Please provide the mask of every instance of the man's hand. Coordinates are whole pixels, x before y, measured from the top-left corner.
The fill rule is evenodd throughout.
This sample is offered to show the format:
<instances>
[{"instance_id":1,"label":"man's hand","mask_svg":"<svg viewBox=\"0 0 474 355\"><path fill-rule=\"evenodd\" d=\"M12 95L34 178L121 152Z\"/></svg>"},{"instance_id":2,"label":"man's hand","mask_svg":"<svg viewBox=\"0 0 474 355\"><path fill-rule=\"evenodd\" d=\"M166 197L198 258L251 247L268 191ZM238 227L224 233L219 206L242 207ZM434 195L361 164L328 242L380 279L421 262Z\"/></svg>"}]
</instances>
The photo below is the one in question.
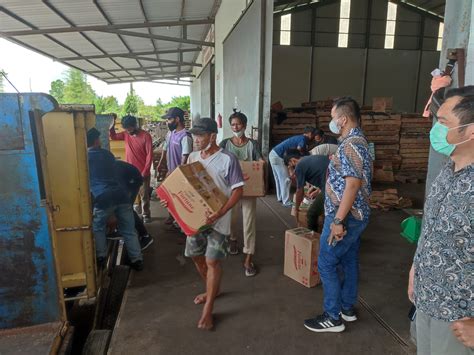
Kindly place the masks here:
<instances>
[{"instance_id":1,"label":"man's hand","mask_svg":"<svg viewBox=\"0 0 474 355\"><path fill-rule=\"evenodd\" d=\"M331 230L330 235L328 239L328 244L331 245L333 244L334 240L338 242L343 239L343 238L347 233L348 232L344 230L344 226L342 225L336 225L332 223L330 227Z\"/></svg>"},{"instance_id":2,"label":"man's hand","mask_svg":"<svg viewBox=\"0 0 474 355\"><path fill-rule=\"evenodd\" d=\"M474 348L474 318L463 318L463 319L453 322L451 326L454 334L459 341L464 345L469 348Z\"/></svg>"},{"instance_id":3,"label":"man's hand","mask_svg":"<svg viewBox=\"0 0 474 355\"><path fill-rule=\"evenodd\" d=\"M162 207L163 207L167 209L168 207L168 203L166 200L162 199L159 199L161 200L159 201Z\"/></svg>"},{"instance_id":4,"label":"man's hand","mask_svg":"<svg viewBox=\"0 0 474 355\"><path fill-rule=\"evenodd\" d=\"M408 297L411 302L414 303L414 267L412 264L412 266L409 273L408 290Z\"/></svg>"},{"instance_id":5,"label":"man's hand","mask_svg":"<svg viewBox=\"0 0 474 355\"><path fill-rule=\"evenodd\" d=\"M220 212L222 211L218 211L218 212L213 213L207 216L206 221L206 225L212 225L216 223L219 218L223 216L224 215Z\"/></svg>"}]
</instances>

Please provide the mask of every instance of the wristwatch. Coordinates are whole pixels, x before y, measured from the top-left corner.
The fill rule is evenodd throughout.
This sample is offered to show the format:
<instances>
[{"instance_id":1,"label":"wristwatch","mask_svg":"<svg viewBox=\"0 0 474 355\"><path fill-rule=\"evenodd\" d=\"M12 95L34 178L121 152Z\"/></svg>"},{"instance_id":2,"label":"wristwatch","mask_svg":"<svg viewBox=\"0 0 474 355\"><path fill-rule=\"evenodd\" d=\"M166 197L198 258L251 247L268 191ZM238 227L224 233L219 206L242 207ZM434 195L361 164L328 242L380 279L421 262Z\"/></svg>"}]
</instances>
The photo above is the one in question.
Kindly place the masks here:
<instances>
[{"instance_id":1,"label":"wristwatch","mask_svg":"<svg viewBox=\"0 0 474 355\"><path fill-rule=\"evenodd\" d=\"M343 220L340 219L336 217L335 219L334 217L333 224L336 225L340 225L344 226L344 224Z\"/></svg>"}]
</instances>

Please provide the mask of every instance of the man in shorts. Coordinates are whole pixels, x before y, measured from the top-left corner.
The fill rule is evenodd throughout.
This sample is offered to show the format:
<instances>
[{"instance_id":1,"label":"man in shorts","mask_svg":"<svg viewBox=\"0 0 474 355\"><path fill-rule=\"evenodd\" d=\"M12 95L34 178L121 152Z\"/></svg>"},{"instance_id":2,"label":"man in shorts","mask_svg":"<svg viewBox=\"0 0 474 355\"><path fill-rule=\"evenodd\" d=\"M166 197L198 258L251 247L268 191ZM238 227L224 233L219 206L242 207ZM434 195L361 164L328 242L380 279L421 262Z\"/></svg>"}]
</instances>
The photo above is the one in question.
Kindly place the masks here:
<instances>
[{"instance_id":1,"label":"man in shorts","mask_svg":"<svg viewBox=\"0 0 474 355\"><path fill-rule=\"evenodd\" d=\"M188 163L200 162L214 181L217 186L228 198L227 203L217 212L207 217L206 225L212 225L212 227L198 234L186 238L185 256L192 258L195 265L206 286L206 292L195 296L194 304L204 304L202 315L198 323L198 328L208 330L213 329L213 321L212 312L215 299L219 293L222 273L222 261L227 255L231 224L231 210L242 197L244 181L240 165L236 156L218 146L216 142L218 129L215 121L210 118L199 118L194 120L190 131L193 136L194 147L198 150L189 154Z\"/></svg>"}]
</instances>

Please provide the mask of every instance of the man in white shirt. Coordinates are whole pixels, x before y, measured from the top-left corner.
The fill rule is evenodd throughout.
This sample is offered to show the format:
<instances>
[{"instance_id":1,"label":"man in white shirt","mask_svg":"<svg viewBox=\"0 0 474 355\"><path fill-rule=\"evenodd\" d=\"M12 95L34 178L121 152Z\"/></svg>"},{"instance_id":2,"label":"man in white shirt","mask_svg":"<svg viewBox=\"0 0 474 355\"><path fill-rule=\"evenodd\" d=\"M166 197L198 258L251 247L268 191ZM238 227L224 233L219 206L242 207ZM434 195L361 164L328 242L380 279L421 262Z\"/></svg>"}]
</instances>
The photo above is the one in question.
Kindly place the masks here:
<instances>
[{"instance_id":1,"label":"man in white shirt","mask_svg":"<svg viewBox=\"0 0 474 355\"><path fill-rule=\"evenodd\" d=\"M196 235L188 237L186 241L185 255L192 258L200 275L206 284L206 292L196 296L194 300L194 304L204 304L202 315L198 323L198 328L209 330L213 327L213 321L212 312L215 299L219 292L222 273L222 261L227 255L231 224L231 208L242 198L244 181L239 162L235 155L219 147L216 142L218 129L216 122L210 118L200 118L193 121L193 125L190 131L193 136L194 145L198 150L189 154L188 163L200 162L219 188L228 198L227 203L217 212L207 217L206 224L213 227Z\"/></svg>"}]
</instances>

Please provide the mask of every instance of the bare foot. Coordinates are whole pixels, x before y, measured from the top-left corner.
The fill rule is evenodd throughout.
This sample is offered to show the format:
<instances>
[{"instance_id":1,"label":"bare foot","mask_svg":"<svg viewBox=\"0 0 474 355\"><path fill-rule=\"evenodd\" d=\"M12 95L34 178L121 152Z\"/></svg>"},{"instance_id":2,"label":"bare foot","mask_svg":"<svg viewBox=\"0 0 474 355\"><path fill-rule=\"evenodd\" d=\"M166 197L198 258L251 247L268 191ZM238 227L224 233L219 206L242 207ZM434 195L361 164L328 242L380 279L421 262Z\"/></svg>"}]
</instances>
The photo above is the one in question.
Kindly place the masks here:
<instances>
[{"instance_id":1,"label":"bare foot","mask_svg":"<svg viewBox=\"0 0 474 355\"><path fill-rule=\"evenodd\" d=\"M206 293L202 293L202 294L197 295L194 300L194 304L198 305L200 304L204 304L206 301L206 297L207 297Z\"/></svg>"},{"instance_id":2,"label":"bare foot","mask_svg":"<svg viewBox=\"0 0 474 355\"><path fill-rule=\"evenodd\" d=\"M211 313L207 314L203 314L201 318L198 323L198 328L200 329L207 330L211 330L213 327L213 318Z\"/></svg>"},{"instance_id":3,"label":"bare foot","mask_svg":"<svg viewBox=\"0 0 474 355\"><path fill-rule=\"evenodd\" d=\"M194 300L194 304L196 304L197 305L206 303L207 295L206 293L202 293L202 294L197 295ZM216 298L220 296L220 291L216 296Z\"/></svg>"}]
</instances>

